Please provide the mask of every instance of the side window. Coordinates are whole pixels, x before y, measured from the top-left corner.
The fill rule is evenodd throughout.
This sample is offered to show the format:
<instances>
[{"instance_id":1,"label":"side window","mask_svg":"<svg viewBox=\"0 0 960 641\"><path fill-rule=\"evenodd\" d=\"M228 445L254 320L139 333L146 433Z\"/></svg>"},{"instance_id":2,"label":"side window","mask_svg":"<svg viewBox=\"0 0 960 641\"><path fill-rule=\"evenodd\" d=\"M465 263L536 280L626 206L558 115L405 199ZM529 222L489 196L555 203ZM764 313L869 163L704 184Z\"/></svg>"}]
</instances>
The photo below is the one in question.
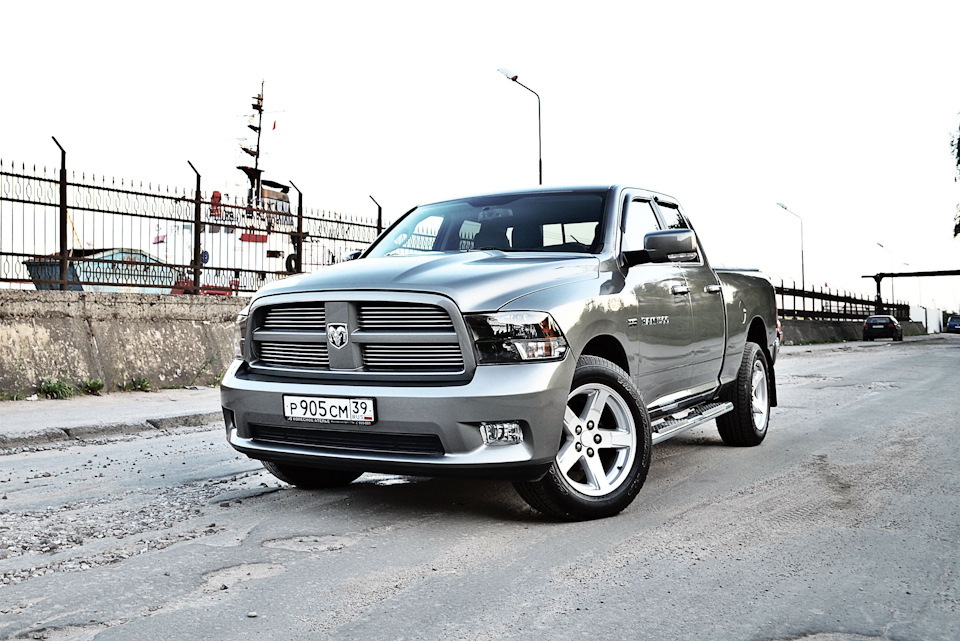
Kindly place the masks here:
<instances>
[{"instance_id":1,"label":"side window","mask_svg":"<svg viewBox=\"0 0 960 641\"><path fill-rule=\"evenodd\" d=\"M666 223L668 229L674 229L678 230L689 229L689 225L679 209L677 205L658 201L658 205L661 213ZM697 249L697 257L695 262L699 262L703 258Z\"/></svg>"},{"instance_id":2,"label":"side window","mask_svg":"<svg viewBox=\"0 0 960 641\"><path fill-rule=\"evenodd\" d=\"M668 229L688 229L689 227L679 210L677 206L669 203L658 202L662 214L665 220Z\"/></svg>"},{"instance_id":3,"label":"side window","mask_svg":"<svg viewBox=\"0 0 960 641\"><path fill-rule=\"evenodd\" d=\"M622 251L638 251L644 249L644 236L648 233L660 230L660 226L650 201L646 200L635 199L628 202L623 225L623 238Z\"/></svg>"}]
</instances>

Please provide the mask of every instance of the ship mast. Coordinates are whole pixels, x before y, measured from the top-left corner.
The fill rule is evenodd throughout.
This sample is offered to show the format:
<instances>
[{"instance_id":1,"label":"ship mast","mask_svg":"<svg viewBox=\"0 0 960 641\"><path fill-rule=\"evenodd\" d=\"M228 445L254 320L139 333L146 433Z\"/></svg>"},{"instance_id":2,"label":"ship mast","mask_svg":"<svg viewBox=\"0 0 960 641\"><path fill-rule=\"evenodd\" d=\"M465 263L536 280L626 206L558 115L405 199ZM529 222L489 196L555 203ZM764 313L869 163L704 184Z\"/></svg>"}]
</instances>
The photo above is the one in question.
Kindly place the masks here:
<instances>
[{"instance_id":1,"label":"ship mast","mask_svg":"<svg viewBox=\"0 0 960 641\"><path fill-rule=\"evenodd\" d=\"M247 126L257 134L257 140L255 148L246 147L241 143L241 150L254 158L254 167L238 166L237 168L244 172L250 181L251 196L248 200L250 206L261 207L261 182L262 170L259 169L260 143L262 128L264 80L261 85L261 92L253 98L254 102L252 106L256 113L250 117L250 121L257 117L257 125L250 122Z\"/></svg>"}]
</instances>

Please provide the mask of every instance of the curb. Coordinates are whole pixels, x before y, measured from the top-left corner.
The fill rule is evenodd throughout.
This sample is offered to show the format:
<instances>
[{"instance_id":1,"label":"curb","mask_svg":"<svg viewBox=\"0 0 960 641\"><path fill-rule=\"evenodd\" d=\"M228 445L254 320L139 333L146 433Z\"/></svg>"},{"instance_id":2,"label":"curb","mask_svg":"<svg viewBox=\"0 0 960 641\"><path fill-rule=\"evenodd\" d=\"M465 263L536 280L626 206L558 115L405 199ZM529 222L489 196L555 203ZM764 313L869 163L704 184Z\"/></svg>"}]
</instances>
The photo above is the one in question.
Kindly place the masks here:
<instances>
[{"instance_id":1,"label":"curb","mask_svg":"<svg viewBox=\"0 0 960 641\"><path fill-rule=\"evenodd\" d=\"M40 430L22 434L8 436L0 434L0 449L9 449L58 443L68 441L79 441L120 434L134 434L154 430L164 430L182 427L193 427L223 421L222 412L208 412L158 418L135 423L128 422L124 423L101 424L66 428L44 428Z\"/></svg>"}]
</instances>

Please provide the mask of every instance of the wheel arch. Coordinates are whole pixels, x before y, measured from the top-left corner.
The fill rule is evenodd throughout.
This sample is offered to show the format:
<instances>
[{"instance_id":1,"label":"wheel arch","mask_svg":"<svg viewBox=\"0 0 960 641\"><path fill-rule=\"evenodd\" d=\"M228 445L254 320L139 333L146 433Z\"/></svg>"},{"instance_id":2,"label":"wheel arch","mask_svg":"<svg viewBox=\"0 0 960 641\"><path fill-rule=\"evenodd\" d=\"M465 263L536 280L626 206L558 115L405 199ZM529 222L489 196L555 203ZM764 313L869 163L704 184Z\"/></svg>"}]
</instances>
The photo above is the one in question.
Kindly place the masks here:
<instances>
[{"instance_id":1,"label":"wheel arch","mask_svg":"<svg viewBox=\"0 0 960 641\"><path fill-rule=\"evenodd\" d=\"M755 317L752 321L747 333L747 341L752 342L758 345L765 358L768 372L768 390L771 407L777 406L776 380L773 355L770 353L768 338L768 332L764 322L760 317Z\"/></svg>"},{"instance_id":2,"label":"wheel arch","mask_svg":"<svg viewBox=\"0 0 960 641\"><path fill-rule=\"evenodd\" d=\"M616 338L607 334L592 337L585 346L580 356L594 356L602 358L613 363L629 374L631 374L629 363L626 352L623 346Z\"/></svg>"}]
</instances>

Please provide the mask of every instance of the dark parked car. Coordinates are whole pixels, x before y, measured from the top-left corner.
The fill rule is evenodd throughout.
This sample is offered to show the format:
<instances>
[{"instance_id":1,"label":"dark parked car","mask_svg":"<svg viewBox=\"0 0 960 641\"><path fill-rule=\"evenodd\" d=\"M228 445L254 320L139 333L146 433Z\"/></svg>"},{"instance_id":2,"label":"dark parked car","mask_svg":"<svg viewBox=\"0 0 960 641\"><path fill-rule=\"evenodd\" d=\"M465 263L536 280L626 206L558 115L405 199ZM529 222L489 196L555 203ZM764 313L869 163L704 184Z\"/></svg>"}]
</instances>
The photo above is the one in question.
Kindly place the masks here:
<instances>
[{"instance_id":1,"label":"dark parked car","mask_svg":"<svg viewBox=\"0 0 960 641\"><path fill-rule=\"evenodd\" d=\"M948 319L945 330L949 333L960 333L960 315L951 315Z\"/></svg>"},{"instance_id":2,"label":"dark parked car","mask_svg":"<svg viewBox=\"0 0 960 641\"><path fill-rule=\"evenodd\" d=\"M864 341L871 341L877 338L891 338L895 341L903 341L903 328L895 317L888 315L875 315L867 318L864 323L863 334Z\"/></svg>"}]
</instances>

